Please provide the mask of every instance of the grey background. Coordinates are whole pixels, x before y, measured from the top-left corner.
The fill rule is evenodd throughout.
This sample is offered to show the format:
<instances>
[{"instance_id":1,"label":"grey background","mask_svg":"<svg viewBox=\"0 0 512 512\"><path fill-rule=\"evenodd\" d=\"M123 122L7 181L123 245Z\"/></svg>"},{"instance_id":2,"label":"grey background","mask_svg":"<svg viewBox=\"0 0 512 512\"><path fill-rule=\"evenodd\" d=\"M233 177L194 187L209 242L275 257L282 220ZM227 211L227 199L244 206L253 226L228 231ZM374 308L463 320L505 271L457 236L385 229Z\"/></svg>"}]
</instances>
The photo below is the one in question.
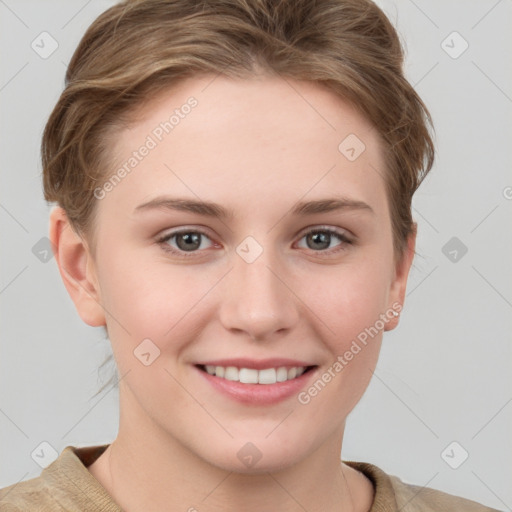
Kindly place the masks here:
<instances>
[{"instance_id":1,"label":"grey background","mask_svg":"<svg viewBox=\"0 0 512 512\"><path fill-rule=\"evenodd\" d=\"M407 75L430 109L436 126L437 158L435 167L414 198L414 215L419 224L418 251L410 279L407 298L399 329L385 335L380 360L368 390L347 421L342 458L370 462L410 483L429 486L504 510L512 510L512 381L511 377L512 239L512 176L511 172L512 76L509 52L512 23L511 0L382 0L378 2L398 28L407 50ZM114 369L98 376L98 367L111 350L101 328L90 328L81 321L60 279L55 260L41 261L40 240L47 235L49 206L43 200L40 176L39 147L43 126L62 89L67 62L89 23L114 2L104 0L82 1L0 0L0 106L1 110L0 147L2 182L0 189L1 248L0 487L40 475L41 468L30 455L45 440L59 453L67 445L83 446L110 442L116 437L118 420L117 389L108 388L103 394L92 397ZM467 460L454 470L440 455L453 440L469 453ZM45 30L59 43L56 51L44 60L30 45ZM461 39L450 35L456 30L470 46L457 59L452 56L463 48ZM456 448L449 460L458 462L461 448ZM468 249L462 257L461 243Z\"/></svg>"}]
</instances>

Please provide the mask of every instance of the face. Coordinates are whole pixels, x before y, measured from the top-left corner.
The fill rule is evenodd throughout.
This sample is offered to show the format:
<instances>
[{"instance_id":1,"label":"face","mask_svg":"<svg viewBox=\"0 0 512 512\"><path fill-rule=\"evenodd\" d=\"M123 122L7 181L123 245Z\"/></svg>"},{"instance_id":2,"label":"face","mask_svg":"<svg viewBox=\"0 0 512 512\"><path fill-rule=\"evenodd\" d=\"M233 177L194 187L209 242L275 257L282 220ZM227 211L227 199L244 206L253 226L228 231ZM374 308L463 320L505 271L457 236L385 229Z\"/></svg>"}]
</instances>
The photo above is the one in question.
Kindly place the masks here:
<instances>
[{"instance_id":1,"label":"face","mask_svg":"<svg viewBox=\"0 0 512 512\"><path fill-rule=\"evenodd\" d=\"M366 390L378 357L383 331L397 325L391 309L400 310L410 259L395 263L382 151L377 133L364 118L335 95L317 84L266 77L243 80L209 76L188 79L146 105L134 125L117 134L112 149L114 163L104 185L97 189L98 205L95 254L87 261L97 301L85 298L74 300L80 313L96 308L96 324L106 323L120 377L121 431L136 430L192 452L206 462L231 471L267 471L298 463L341 436L346 418ZM251 457L260 461L252 468Z\"/></svg>"}]
</instances>

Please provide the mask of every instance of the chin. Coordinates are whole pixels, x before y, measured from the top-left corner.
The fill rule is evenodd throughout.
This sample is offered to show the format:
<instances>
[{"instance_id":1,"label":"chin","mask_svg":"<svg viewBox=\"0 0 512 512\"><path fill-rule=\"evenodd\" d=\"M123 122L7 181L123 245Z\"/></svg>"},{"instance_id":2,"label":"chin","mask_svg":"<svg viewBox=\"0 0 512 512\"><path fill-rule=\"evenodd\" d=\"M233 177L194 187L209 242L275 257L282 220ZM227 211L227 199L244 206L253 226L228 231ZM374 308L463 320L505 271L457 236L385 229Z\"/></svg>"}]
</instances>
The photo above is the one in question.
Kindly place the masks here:
<instances>
[{"instance_id":1,"label":"chin","mask_svg":"<svg viewBox=\"0 0 512 512\"><path fill-rule=\"evenodd\" d=\"M301 459L307 455L305 452L303 442L300 446L301 450L297 449L294 444L289 442L285 444L280 440L277 439L271 442L263 436L259 441L253 436L251 441L230 440L229 446L220 444L215 445L220 448L219 452L198 454L208 463L225 471L241 474L253 475L264 474L270 472L277 472L299 463Z\"/></svg>"}]
</instances>

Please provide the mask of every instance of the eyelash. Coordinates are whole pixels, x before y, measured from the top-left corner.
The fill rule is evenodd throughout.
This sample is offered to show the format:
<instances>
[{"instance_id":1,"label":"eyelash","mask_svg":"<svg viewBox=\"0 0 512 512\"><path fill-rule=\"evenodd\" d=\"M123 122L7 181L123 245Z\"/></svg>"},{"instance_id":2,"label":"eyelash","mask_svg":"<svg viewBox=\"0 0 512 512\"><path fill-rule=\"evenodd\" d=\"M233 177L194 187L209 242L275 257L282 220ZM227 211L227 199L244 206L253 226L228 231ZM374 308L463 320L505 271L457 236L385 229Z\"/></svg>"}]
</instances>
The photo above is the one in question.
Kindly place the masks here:
<instances>
[{"instance_id":1,"label":"eyelash","mask_svg":"<svg viewBox=\"0 0 512 512\"><path fill-rule=\"evenodd\" d=\"M156 241L161 246L163 250L174 255L185 258L192 257L197 257L197 253L203 252L199 250L189 252L176 249L171 247L167 242L176 236L182 234L191 234L189 233L199 234L209 239L210 239L209 235L202 230L194 229L186 229L169 233L163 236ZM311 251L315 253L325 253L330 254L337 253L346 249L345 245L353 245L353 241L344 233L333 229L320 227L312 229L301 234L300 240L301 240L308 235L319 233L328 233L329 235L337 237L341 243L337 248L328 250Z\"/></svg>"}]
</instances>

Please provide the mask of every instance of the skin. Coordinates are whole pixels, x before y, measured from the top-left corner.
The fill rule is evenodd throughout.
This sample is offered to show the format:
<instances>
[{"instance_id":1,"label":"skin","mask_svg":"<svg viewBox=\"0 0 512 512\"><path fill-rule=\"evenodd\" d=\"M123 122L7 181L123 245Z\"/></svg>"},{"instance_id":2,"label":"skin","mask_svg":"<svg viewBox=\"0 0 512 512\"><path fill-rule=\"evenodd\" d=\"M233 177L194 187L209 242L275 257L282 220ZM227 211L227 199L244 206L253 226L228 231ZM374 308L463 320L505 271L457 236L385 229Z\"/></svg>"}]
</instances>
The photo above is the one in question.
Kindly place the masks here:
<instances>
[{"instance_id":1,"label":"skin","mask_svg":"<svg viewBox=\"0 0 512 512\"><path fill-rule=\"evenodd\" d=\"M296 395L276 404L265 406L238 403L214 390L192 365L200 360L236 357L257 359L284 357L305 360L319 366L305 390L347 350L355 338L397 302L403 305L407 278L414 252L415 236L411 235L404 256L395 259L381 145L377 134L368 121L333 93L318 84L260 75L246 80L207 76L189 78L146 104L132 126L117 133L112 145L113 173L172 111L194 96L199 104L118 184L99 201L94 250L70 226L61 207L51 211L50 235L63 281L83 321L92 326L107 326L121 381L119 433L113 444L88 468L125 511L190 509L213 511L248 510L369 511L375 490L368 478L340 461L346 418L365 392L377 362L384 330L394 329L399 321L395 317L306 405L299 403ZM221 220L183 211L158 210L133 212L138 205L162 195L214 202L234 211L234 218ZM366 203L371 209L349 209L299 216L288 214L297 201L329 198L336 194ZM177 255L164 251L165 245L179 251L178 236L159 244L157 238L182 227L206 232L199 249ZM357 134L367 148L352 163L337 148L348 134ZM160 349L160 356L147 367L134 356L134 350L147 337ZM323 226L345 233L353 243L342 242L333 234L324 246L306 236L311 229ZM251 235L264 251L250 264L238 255L235 248ZM244 467L236 453L250 441L263 456L254 467Z\"/></svg>"}]
</instances>

